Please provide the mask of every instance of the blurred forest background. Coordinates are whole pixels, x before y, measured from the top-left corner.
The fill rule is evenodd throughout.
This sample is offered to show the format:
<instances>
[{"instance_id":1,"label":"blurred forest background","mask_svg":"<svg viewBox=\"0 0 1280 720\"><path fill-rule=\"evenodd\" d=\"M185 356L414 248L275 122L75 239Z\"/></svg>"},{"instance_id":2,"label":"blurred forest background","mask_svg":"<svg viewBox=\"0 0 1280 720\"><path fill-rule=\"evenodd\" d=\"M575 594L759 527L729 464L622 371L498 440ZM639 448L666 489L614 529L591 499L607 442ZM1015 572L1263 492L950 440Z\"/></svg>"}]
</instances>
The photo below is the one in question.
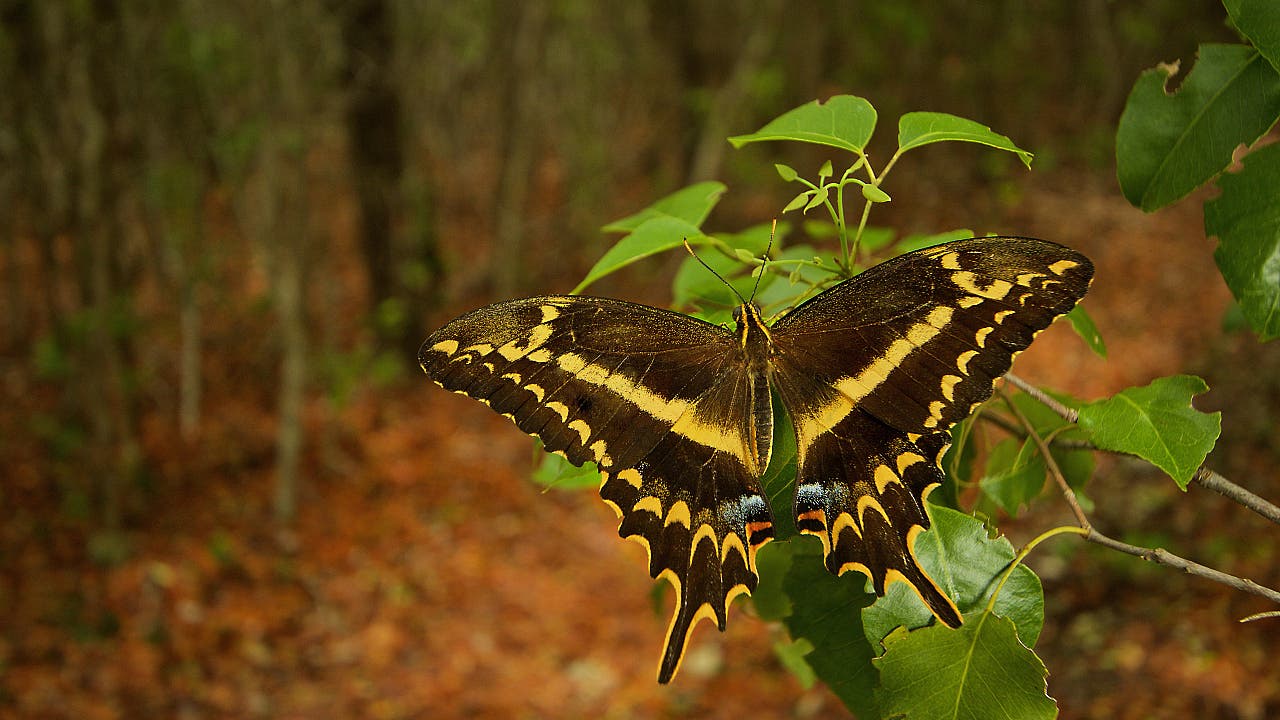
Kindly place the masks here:
<instances>
[{"instance_id":1,"label":"blurred forest background","mask_svg":"<svg viewBox=\"0 0 1280 720\"><path fill-rule=\"evenodd\" d=\"M1018 365L1023 376L1090 398L1178 371L1201 372L1215 389L1202 408L1227 411L1215 468L1274 500L1280 493L1275 435L1280 356L1221 324L1230 299L1215 271L1195 200L1150 217L1124 204L1115 186L1111 139L1129 87L1142 69L1179 58L1189 68L1198 42L1236 40L1212 0L804 1L548 2L0 0L0 581L0 717L658 717L829 716L846 712L823 688L803 688L772 655L782 633L736 610L725 638L703 627L675 687L652 682L666 611L656 611L640 548L616 540L614 516L590 493L542 492L526 481L530 443L507 422L437 389L416 373L415 350L428 331L458 312L493 300L569 289L610 242L597 228L695 180L720 179L731 188L706 227L731 231L773 218L794 192L775 177L775 160L812 173L825 155L766 145L735 151L724 141L806 101L846 92L870 98L882 120L872 157L888 158L897 115L910 110L948 111L987 124L1037 154L1034 171L979 147L928 147L902 163L887 188L896 199L871 220L909 232L968 228L1047 237L1090 253L1100 269L1089 306L1113 349L1109 363L1090 358L1074 337L1052 333ZM1065 717L1274 717L1280 714L1280 632L1234 620L1269 608L1220 588L1065 541L1036 555L1051 612L1039 646ZM1090 492L1103 526L1274 586L1280 561L1265 523L1203 491L1185 494L1133 464L1105 462ZM592 290L662 304L675 257L634 267ZM1043 524L1066 516L1047 499Z\"/></svg>"}]
</instances>

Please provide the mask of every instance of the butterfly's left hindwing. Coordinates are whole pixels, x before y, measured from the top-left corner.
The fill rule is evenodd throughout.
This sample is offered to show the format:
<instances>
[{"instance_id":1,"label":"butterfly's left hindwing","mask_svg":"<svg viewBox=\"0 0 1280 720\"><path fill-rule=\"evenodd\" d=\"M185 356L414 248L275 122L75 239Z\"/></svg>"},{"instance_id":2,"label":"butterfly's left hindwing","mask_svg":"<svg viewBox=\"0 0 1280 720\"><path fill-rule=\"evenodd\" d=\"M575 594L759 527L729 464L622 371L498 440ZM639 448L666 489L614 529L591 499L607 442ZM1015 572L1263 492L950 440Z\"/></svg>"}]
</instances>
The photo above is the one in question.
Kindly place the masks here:
<instances>
[{"instance_id":1,"label":"butterfly's left hindwing","mask_svg":"<svg viewBox=\"0 0 1280 720\"><path fill-rule=\"evenodd\" d=\"M480 400L576 464L595 461L602 474L601 495L622 517L618 534L638 540L650 553L650 575L668 580L676 589L677 599L658 676L665 683L675 674L692 629L700 619L711 618L723 630L729 600L756 587L755 551L773 535L772 517L757 480L766 462L755 439L754 418L769 409L757 407L764 378L751 377L736 337L725 329L675 313L614 300L574 297L541 297L490 305L458 318L428 338L418 356L424 371L443 387Z\"/></svg>"}]
</instances>

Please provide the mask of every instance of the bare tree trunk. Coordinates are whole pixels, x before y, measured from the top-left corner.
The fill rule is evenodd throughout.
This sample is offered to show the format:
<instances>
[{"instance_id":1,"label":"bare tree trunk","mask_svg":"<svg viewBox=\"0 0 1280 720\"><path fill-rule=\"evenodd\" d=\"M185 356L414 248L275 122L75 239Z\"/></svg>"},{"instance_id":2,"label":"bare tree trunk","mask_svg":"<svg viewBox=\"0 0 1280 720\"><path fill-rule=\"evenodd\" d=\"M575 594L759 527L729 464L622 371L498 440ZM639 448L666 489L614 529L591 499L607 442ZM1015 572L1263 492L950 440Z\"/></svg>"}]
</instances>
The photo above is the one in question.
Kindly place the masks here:
<instances>
[{"instance_id":1,"label":"bare tree trunk","mask_svg":"<svg viewBox=\"0 0 1280 720\"><path fill-rule=\"evenodd\" d=\"M495 270L494 291L500 297L511 296L519 290L524 262L523 254L529 187L542 121L538 114L542 82L542 55L548 12L548 3L514 3L505 7L513 14L510 45L510 59L505 70L510 83L505 95L507 99L504 133L506 146L502 156L502 171L493 208L496 214ZM506 30L500 22L496 27Z\"/></svg>"},{"instance_id":2,"label":"bare tree trunk","mask_svg":"<svg viewBox=\"0 0 1280 720\"><path fill-rule=\"evenodd\" d=\"M774 44L785 5L779 0L767 0L764 6L751 14L752 24L728 78L714 94L711 106L694 148L687 180L689 184L715 178L719 172L728 145L727 138L731 133L737 119L743 116L750 84L754 76L765 65L770 50Z\"/></svg>"},{"instance_id":3,"label":"bare tree trunk","mask_svg":"<svg viewBox=\"0 0 1280 720\"><path fill-rule=\"evenodd\" d=\"M404 302L397 266L395 219L401 208L399 193L403 167L403 154L399 96L392 80L392 64L395 49L389 9L386 0L360 0L345 7L342 18L348 98L346 125L353 181L359 201L361 218L361 243L367 268L369 308L375 315L386 302ZM383 345L401 343L405 322L399 327L388 327L381 323L374 325Z\"/></svg>"},{"instance_id":4,"label":"bare tree trunk","mask_svg":"<svg viewBox=\"0 0 1280 720\"><path fill-rule=\"evenodd\" d=\"M92 410L95 452L101 457L99 482L102 523L109 532L120 529L126 482L135 475L141 458L140 446L134 431L125 344L128 340L115 333L122 294L115 277L116 254L122 246L115 166L115 134L120 112L117 100L118 81L110 72L120 68L108 57L119 35L119 8L114 2L96 2L91 21L80 29L82 42L74 44L74 58L71 70L71 101L81 124L81 137L76 225L88 257L87 301L93 316L90 373L86 384L94 400Z\"/></svg>"},{"instance_id":5,"label":"bare tree trunk","mask_svg":"<svg viewBox=\"0 0 1280 720\"><path fill-rule=\"evenodd\" d=\"M180 310L179 325L180 339L179 362L179 426L182 437L187 440L193 439L198 430L202 413L202 375L201 371L202 329L202 313L198 297L198 288L191 265L193 261L192 255L199 252L201 245L198 241L182 250L180 284Z\"/></svg>"}]
</instances>

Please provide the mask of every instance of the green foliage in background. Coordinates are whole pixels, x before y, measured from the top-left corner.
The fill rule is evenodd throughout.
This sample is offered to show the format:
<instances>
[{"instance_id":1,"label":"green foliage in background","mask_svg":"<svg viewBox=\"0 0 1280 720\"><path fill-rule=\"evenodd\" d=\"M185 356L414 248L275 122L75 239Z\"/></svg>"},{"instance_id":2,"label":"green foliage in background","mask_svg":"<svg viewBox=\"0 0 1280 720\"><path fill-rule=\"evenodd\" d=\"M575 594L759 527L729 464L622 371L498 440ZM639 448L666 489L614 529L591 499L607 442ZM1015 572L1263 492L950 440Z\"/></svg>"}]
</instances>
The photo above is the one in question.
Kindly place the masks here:
<instances>
[{"instance_id":1,"label":"green foliage in background","mask_svg":"<svg viewBox=\"0 0 1280 720\"><path fill-rule=\"evenodd\" d=\"M1194 67L1174 92L1167 87L1178 69L1177 64L1163 65L1143 73L1131 91L1116 134L1117 174L1123 193L1131 203L1149 213L1177 201L1199 187L1215 179L1220 195L1205 206L1205 234L1220 239L1214 259L1253 331L1264 341L1280 336L1280 194L1276 190L1280 174L1280 152L1268 147L1246 155L1241 169L1233 168L1238 148L1252 146L1280 120L1280 4L1270 0L1225 0L1224 4L1234 26L1249 44L1203 44Z\"/></svg>"}]
</instances>

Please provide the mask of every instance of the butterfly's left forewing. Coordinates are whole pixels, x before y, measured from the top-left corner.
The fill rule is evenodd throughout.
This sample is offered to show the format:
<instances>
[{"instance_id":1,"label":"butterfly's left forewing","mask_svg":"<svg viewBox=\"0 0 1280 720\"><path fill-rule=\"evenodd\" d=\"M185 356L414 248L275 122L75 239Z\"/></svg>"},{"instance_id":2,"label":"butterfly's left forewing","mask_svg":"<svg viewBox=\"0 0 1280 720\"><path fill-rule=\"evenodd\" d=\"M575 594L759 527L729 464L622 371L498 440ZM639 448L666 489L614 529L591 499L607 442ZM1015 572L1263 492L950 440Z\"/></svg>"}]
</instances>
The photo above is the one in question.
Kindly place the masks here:
<instances>
[{"instance_id":1,"label":"butterfly's left forewing","mask_svg":"<svg viewBox=\"0 0 1280 720\"><path fill-rule=\"evenodd\" d=\"M490 305L458 318L428 338L418 356L424 371L443 387L481 400L575 464L594 461L602 472L601 497L620 514L619 534L639 541L649 551L651 576L668 580L676 589L676 602L659 671L659 680L666 683L676 672L691 631L701 619L710 618L723 630L729 601L756 588L755 552L773 536L772 516L757 479L764 468L754 418L769 414L767 388L746 370L737 338L725 329L672 312L603 298L541 297Z\"/></svg>"}]
</instances>

